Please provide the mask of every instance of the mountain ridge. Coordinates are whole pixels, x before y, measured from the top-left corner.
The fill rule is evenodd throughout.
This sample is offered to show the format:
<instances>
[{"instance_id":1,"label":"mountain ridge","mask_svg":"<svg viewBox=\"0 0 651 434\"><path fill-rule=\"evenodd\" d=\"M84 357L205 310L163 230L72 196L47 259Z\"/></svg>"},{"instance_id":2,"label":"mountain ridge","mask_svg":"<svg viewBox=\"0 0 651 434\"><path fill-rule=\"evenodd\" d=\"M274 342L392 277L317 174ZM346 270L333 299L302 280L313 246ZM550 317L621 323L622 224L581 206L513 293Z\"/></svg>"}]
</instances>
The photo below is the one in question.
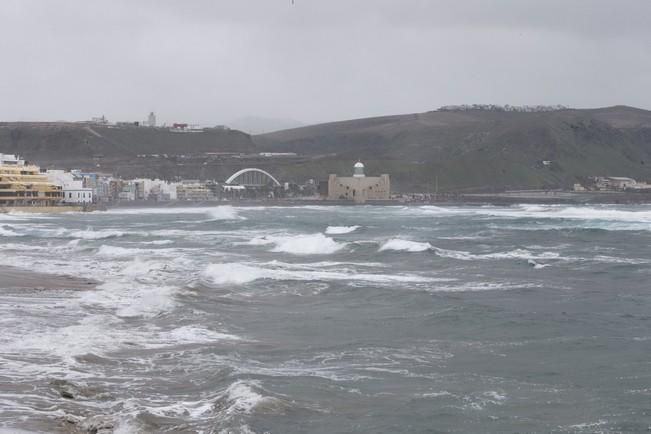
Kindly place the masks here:
<instances>
[{"instance_id":1,"label":"mountain ridge","mask_svg":"<svg viewBox=\"0 0 651 434\"><path fill-rule=\"evenodd\" d=\"M181 133L159 128L102 126L83 123L40 122L0 122L0 153L15 153L45 167L74 168L112 172L123 177L142 177L224 179L235 171L252 165L269 171L280 179L299 182L309 179L325 180L330 173L351 174L353 163L360 159L365 163L368 174L391 174L393 190L399 192L440 191L498 191L508 189L568 188L590 176L627 176L642 180L651 180L651 111L621 105L601 108L525 112L475 109L433 111L347 120L307 126L252 136L240 131L215 128L199 133ZM297 158L255 158L262 151L273 152L296 152ZM219 157L227 154L247 154L247 158Z\"/></svg>"},{"instance_id":2,"label":"mountain ridge","mask_svg":"<svg viewBox=\"0 0 651 434\"><path fill-rule=\"evenodd\" d=\"M430 191L437 185L444 190L542 188L569 188L575 182L589 176L630 176L645 179L651 178L647 162L651 160L651 111L621 105L591 109L566 109L536 112L512 112L493 110L441 110L328 123L292 129L253 137L254 142L262 149L310 154L333 154L331 165L341 167L337 161L363 159L371 171L391 174L400 190L417 191ZM312 167L311 172L320 173L319 167Z\"/></svg>"}]
</instances>

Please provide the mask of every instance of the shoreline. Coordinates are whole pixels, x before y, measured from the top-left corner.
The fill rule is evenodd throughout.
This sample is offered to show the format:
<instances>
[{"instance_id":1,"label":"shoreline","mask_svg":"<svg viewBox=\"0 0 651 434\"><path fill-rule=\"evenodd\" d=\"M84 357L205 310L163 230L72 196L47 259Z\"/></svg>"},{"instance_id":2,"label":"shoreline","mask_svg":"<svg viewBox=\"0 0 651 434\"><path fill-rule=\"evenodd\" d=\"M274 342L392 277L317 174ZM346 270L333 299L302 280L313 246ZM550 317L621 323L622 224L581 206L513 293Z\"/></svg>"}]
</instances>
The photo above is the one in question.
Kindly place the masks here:
<instances>
[{"instance_id":1,"label":"shoreline","mask_svg":"<svg viewBox=\"0 0 651 434\"><path fill-rule=\"evenodd\" d=\"M104 211L112 209L160 208L207 207L226 206L245 207L260 207L341 206L422 206L426 205L443 206L475 206L479 205L506 206L521 204L562 205L640 205L651 204L651 193L605 192L585 192L524 190L498 193L475 193L457 194L441 193L437 196L431 192L426 199L419 199L420 193L411 194L413 200L399 199L368 201L362 204L346 200L328 200L317 198L295 199L258 199L191 201L173 201L161 202L144 200L104 203L97 205L91 210L71 206L49 207L14 207L10 209L0 207L0 213L18 213L51 214Z\"/></svg>"},{"instance_id":2,"label":"shoreline","mask_svg":"<svg viewBox=\"0 0 651 434\"><path fill-rule=\"evenodd\" d=\"M9 266L0 266L0 290L74 290L93 289L99 283L93 280L64 275L33 272L18 268Z\"/></svg>"},{"instance_id":3,"label":"shoreline","mask_svg":"<svg viewBox=\"0 0 651 434\"><path fill-rule=\"evenodd\" d=\"M440 195L438 199L430 200L393 200L371 201L361 204L343 200L301 199L249 200L181 201L160 202L150 201L135 201L111 203L106 205L106 209L153 208L210 207L230 205L235 207L274 206L290 207L295 206L418 206L428 205L445 206L483 205L506 206L518 204L578 205L634 205L651 204L651 194L641 193L620 193L616 192L596 193L553 192L549 193L527 192L513 192L511 193L481 194L449 195Z\"/></svg>"}]
</instances>

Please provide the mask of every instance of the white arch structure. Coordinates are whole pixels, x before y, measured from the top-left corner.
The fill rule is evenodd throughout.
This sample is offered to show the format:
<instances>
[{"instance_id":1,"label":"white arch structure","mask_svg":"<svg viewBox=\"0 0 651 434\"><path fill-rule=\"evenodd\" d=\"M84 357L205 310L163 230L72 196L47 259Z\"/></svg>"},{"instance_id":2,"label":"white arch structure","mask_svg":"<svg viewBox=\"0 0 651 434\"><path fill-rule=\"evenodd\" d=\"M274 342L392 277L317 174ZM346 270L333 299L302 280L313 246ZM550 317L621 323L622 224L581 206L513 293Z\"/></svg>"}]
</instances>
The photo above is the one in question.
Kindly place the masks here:
<instances>
[{"instance_id":1,"label":"white arch structure","mask_svg":"<svg viewBox=\"0 0 651 434\"><path fill-rule=\"evenodd\" d=\"M252 174L251 181L250 183L244 182L239 184L244 185L266 185L262 181L266 178L270 179L277 186L281 186L278 180L277 180L269 173L264 170L256 168L245 168L235 173L228 178L225 182L227 184L231 184L234 180L243 175L248 174Z\"/></svg>"}]
</instances>

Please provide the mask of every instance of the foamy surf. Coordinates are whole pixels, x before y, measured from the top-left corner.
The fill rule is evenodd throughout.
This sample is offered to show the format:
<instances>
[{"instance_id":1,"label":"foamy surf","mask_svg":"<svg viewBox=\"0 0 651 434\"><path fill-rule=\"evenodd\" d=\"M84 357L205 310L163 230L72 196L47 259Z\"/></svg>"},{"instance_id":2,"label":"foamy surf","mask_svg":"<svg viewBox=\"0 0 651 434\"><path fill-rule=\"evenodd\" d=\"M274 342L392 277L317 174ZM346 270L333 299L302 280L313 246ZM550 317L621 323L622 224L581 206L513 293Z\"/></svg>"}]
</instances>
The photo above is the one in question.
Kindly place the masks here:
<instances>
[{"instance_id":1,"label":"foamy surf","mask_svg":"<svg viewBox=\"0 0 651 434\"><path fill-rule=\"evenodd\" d=\"M0 226L0 236L9 237L16 237L23 236L23 234L20 234L13 229L14 228L8 225L3 225L5 226Z\"/></svg>"},{"instance_id":2,"label":"foamy surf","mask_svg":"<svg viewBox=\"0 0 651 434\"><path fill-rule=\"evenodd\" d=\"M354 226L328 226L325 231L326 236L327 235L339 235L348 234L353 232L360 228L361 227L356 225Z\"/></svg>"},{"instance_id":3,"label":"foamy surf","mask_svg":"<svg viewBox=\"0 0 651 434\"><path fill-rule=\"evenodd\" d=\"M395 238L387 241L379 247L379 251L392 251L415 252L422 252L430 250L434 248L430 243L424 242L417 242Z\"/></svg>"},{"instance_id":4,"label":"foamy surf","mask_svg":"<svg viewBox=\"0 0 651 434\"><path fill-rule=\"evenodd\" d=\"M593 231L590 227L644 227L645 222L497 216L487 214L558 214L565 206L425 208L411 207L353 206L306 209L299 207L234 207L236 216L220 208L224 220L210 219L209 208L169 209L162 213L80 213L75 215L1 219L0 227L25 235L19 238L0 236L0 263L24 270L74 276L98 282L89 286L48 289L48 279L35 275L33 288L3 288L0 292L0 426L44 432L111 425L115 432L293 432L298 424L310 431L326 425L331 431L373 432L379 426L412 426L414 431L428 431L433 417L449 432L462 424L470 431L508 432L514 414L528 418L531 431L557 431L583 420L598 420L595 409L608 409L615 400L627 408L626 415L610 414L602 430L614 432L646 420L644 395L648 388L630 386L646 379L645 365L629 362L642 359L650 340L641 329L648 311L649 231L629 232ZM579 358L587 364L581 379L563 363ZM536 423L541 407L559 421ZM622 212L648 212L650 207L619 207ZM572 402L572 411L558 411L558 404ZM74 383L69 391L52 384ZM552 377L565 386L548 385ZM598 371L600 379L585 376Z\"/></svg>"},{"instance_id":5,"label":"foamy surf","mask_svg":"<svg viewBox=\"0 0 651 434\"><path fill-rule=\"evenodd\" d=\"M325 255L334 253L344 248L346 243L337 242L321 233L309 234L279 236L272 236L256 237L247 243L254 246L275 245L270 251L278 253L287 253L295 255Z\"/></svg>"},{"instance_id":6,"label":"foamy surf","mask_svg":"<svg viewBox=\"0 0 651 434\"><path fill-rule=\"evenodd\" d=\"M364 272L354 269L349 269L345 271L326 271L317 266L311 267L301 264L290 264L274 262L264 264L248 264L234 263L212 264L205 268L201 276L208 283L219 285L241 285L260 280L315 281L326 281L369 282L377 284L406 283L421 283L447 281L455 279L442 278L409 274L383 274Z\"/></svg>"},{"instance_id":7,"label":"foamy surf","mask_svg":"<svg viewBox=\"0 0 651 434\"><path fill-rule=\"evenodd\" d=\"M206 214L212 221L227 220L241 220L245 218L238 215L238 211L233 207L229 205L223 205L206 210Z\"/></svg>"}]
</instances>

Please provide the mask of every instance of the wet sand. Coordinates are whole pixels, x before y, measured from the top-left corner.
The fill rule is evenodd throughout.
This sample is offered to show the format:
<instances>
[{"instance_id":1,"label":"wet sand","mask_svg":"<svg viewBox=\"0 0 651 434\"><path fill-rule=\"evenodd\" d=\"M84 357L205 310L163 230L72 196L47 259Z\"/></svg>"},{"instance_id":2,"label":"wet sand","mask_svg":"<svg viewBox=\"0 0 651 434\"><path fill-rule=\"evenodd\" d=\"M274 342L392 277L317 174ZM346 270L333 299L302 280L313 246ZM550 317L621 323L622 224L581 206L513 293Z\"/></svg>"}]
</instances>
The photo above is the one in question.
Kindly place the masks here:
<instances>
[{"instance_id":1,"label":"wet sand","mask_svg":"<svg viewBox=\"0 0 651 434\"><path fill-rule=\"evenodd\" d=\"M68 276L37 273L11 267L0 266L0 289L66 289L70 290L79 289L88 289L98 283L89 279L82 279Z\"/></svg>"}]
</instances>

